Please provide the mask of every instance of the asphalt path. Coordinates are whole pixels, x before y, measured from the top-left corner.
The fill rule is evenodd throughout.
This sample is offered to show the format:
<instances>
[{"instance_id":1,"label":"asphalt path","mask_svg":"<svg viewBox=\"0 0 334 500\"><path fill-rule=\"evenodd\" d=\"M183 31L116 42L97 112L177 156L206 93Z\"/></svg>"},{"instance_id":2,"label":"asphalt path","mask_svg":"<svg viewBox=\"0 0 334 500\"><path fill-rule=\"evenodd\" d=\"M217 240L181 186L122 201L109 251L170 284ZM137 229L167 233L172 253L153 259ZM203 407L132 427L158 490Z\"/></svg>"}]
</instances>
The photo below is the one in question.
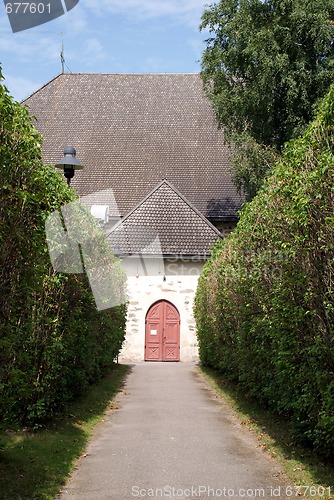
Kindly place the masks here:
<instances>
[{"instance_id":1,"label":"asphalt path","mask_svg":"<svg viewBox=\"0 0 334 500\"><path fill-rule=\"evenodd\" d=\"M278 464L260 447L257 438L238 419L227 403L218 397L192 363L152 363L134 364L123 391L116 398L116 408L109 411L102 422L97 427L85 453L80 459L69 481L57 499L100 499L127 500L149 498L195 499L202 498L287 498L287 482Z\"/></svg>"}]
</instances>

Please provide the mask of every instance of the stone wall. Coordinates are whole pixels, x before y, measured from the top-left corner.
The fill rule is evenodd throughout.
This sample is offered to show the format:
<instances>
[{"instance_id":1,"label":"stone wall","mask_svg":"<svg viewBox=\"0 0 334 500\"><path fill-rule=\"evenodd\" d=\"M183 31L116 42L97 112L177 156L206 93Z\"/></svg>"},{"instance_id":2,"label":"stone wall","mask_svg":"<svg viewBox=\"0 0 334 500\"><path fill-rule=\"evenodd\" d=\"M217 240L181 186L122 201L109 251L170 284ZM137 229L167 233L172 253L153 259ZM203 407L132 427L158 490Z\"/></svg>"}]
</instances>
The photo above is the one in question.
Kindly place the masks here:
<instances>
[{"instance_id":1,"label":"stone wall","mask_svg":"<svg viewBox=\"0 0 334 500\"><path fill-rule=\"evenodd\" d=\"M153 303L162 299L170 302L178 309L180 316L180 361L198 361L198 351L195 322L193 314L193 303L198 280L204 262L201 258L185 259L145 259L144 263L139 259L128 258L123 261L128 277L128 296L129 300L126 339L119 357L121 361L142 361L144 357L145 333L145 320L147 312Z\"/></svg>"}]
</instances>

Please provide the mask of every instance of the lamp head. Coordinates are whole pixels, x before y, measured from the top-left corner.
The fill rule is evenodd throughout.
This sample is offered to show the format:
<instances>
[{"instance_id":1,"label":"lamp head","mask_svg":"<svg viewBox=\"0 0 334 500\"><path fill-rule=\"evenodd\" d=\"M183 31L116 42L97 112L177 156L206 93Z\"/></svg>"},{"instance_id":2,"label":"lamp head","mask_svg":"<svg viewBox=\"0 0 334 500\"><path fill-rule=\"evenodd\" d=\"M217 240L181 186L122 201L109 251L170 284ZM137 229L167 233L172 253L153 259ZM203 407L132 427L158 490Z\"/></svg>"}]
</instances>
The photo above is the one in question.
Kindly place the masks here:
<instances>
[{"instance_id":1,"label":"lamp head","mask_svg":"<svg viewBox=\"0 0 334 500\"><path fill-rule=\"evenodd\" d=\"M70 180L74 177L75 170L81 170L85 167L79 163L76 157L76 152L75 148L71 146L64 147L64 157L55 165L56 167L64 170L64 175L67 179L67 183L70 184Z\"/></svg>"}]
</instances>

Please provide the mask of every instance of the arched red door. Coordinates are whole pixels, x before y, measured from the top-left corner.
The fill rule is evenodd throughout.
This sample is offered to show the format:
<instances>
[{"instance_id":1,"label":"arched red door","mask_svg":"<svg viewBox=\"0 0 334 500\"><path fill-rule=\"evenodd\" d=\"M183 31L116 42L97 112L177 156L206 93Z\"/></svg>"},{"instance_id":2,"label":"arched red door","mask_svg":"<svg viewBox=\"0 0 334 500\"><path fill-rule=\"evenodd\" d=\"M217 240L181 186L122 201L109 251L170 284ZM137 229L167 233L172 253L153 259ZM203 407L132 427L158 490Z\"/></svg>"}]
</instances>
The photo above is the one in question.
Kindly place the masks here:
<instances>
[{"instance_id":1,"label":"arched red door","mask_svg":"<svg viewBox=\"0 0 334 500\"><path fill-rule=\"evenodd\" d=\"M148 311L146 316L145 335L145 361L180 361L180 316L176 307L169 302L164 300L160 300L152 305Z\"/></svg>"}]
</instances>

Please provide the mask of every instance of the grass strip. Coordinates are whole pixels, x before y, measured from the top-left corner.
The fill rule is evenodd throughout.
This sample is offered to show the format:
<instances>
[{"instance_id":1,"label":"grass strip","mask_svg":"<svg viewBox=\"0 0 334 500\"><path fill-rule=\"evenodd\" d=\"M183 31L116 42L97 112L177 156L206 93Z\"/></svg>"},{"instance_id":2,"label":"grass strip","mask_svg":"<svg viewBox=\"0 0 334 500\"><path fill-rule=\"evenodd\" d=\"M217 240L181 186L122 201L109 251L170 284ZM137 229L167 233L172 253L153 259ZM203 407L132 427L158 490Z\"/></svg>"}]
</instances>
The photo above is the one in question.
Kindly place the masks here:
<instances>
[{"instance_id":1,"label":"grass strip","mask_svg":"<svg viewBox=\"0 0 334 500\"><path fill-rule=\"evenodd\" d=\"M17 432L11 431L2 432L0 436L0 500L46 500L53 499L63 485L74 466L77 459L84 450L95 426L103 417L107 409L114 407L113 399L121 389L129 367L125 365L114 365L109 374L95 385L90 387L83 397L68 405L64 411L47 427L37 431L21 430Z\"/></svg>"},{"instance_id":2,"label":"grass strip","mask_svg":"<svg viewBox=\"0 0 334 500\"><path fill-rule=\"evenodd\" d=\"M243 426L244 425L257 435L259 446L265 449L277 460L282 464L285 473L296 488L293 492L293 496L300 496L307 498L330 500L334 499L334 462L325 461L311 449L296 442L290 422L286 419L265 409L257 402L246 397L236 385L225 379L222 374L212 369L204 367L199 367L200 371L209 382L215 391L234 409Z\"/></svg>"}]
</instances>

